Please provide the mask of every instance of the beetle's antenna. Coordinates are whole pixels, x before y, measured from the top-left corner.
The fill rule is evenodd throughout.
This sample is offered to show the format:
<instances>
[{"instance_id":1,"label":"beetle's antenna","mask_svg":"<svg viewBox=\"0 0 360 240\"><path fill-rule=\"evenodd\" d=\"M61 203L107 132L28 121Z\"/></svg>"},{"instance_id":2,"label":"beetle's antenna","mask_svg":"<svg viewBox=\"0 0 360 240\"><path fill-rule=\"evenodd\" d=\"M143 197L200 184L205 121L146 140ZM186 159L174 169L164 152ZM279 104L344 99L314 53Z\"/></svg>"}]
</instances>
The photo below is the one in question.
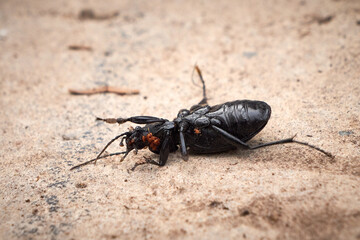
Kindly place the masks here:
<instances>
[{"instance_id":1,"label":"beetle's antenna","mask_svg":"<svg viewBox=\"0 0 360 240\"><path fill-rule=\"evenodd\" d=\"M127 151L123 152L116 153L107 155L103 157L100 156L104 153L104 152L114 141L123 136L129 134L129 132L125 132L117 136L107 143L105 147L103 149L98 155L95 159L90 160L86 162L75 166L70 169L71 170L75 169L88 164L92 162L96 163L97 160L106 157L115 155L124 154L124 152L127 156Z\"/></svg>"},{"instance_id":2,"label":"beetle's antenna","mask_svg":"<svg viewBox=\"0 0 360 240\"><path fill-rule=\"evenodd\" d=\"M107 143L105 147L103 149L98 155L97 158L100 158L101 154L116 140L121 137L125 135L128 135L129 133L130 132L127 132L123 133L117 136Z\"/></svg>"},{"instance_id":3,"label":"beetle's antenna","mask_svg":"<svg viewBox=\"0 0 360 240\"><path fill-rule=\"evenodd\" d=\"M127 152L125 151L126 152L121 152L113 153L106 155L103 156L98 158L95 158L86 162L82 163L71 168L70 170L73 170L89 164L98 160L99 159L107 158L107 157L123 154Z\"/></svg>"},{"instance_id":4,"label":"beetle's antenna","mask_svg":"<svg viewBox=\"0 0 360 240\"><path fill-rule=\"evenodd\" d=\"M124 160L126 157L133 149L132 149L130 150L129 150L123 153L125 153L125 155L121 158L120 162L124 161Z\"/></svg>"}]
</instances>

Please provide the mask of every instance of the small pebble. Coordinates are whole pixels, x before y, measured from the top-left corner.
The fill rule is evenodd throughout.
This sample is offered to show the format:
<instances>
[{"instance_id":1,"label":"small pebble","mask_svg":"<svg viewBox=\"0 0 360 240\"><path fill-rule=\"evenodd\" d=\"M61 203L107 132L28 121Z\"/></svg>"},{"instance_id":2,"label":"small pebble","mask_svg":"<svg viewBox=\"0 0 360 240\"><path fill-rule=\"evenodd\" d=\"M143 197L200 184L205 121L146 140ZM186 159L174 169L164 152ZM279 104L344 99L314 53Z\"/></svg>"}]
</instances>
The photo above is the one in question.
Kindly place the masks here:
<instances>
[{"instance_id":1,"label":"small pebble","mask_svg":"<svg viewBox=\"0 0 360 240\"><path fill-rule=\"evenodd\" d=\"M256 56L257 54L257 52L243 52L243 56L250 59L251 58Z\"/></svg>"},{"instance_id":2,"label":"small pebble","mask_svg":"<svg viewBox=\"0 0 360 240\"><path fill-rule=\"evenodd\" d=\"M77 138L75 134L64 134L63 136L62 134L62 139L66 141L71 140L76 140Z\"/></svg>"},{"instance_id":3,"label":"small pebble","mask_svg":"<svg viewBox=\"0 0 360 240\"><path fill-rule=\"evenodd\" d=\"M354 134L354 132L350 130L351 131L339 131L339 135L344 136L348 136Z\"/></svg>"},{"instance_id":4,"label":"small pebble","mask_svg":"<svg viewBox=\"0 0 360 240\"><path fill-rule=\"evenodd\" d=\"M78 183L74 186L76 186L76 188L86 188L87 186L87 184L85 183Z\"/></svg>"}]
</instances>

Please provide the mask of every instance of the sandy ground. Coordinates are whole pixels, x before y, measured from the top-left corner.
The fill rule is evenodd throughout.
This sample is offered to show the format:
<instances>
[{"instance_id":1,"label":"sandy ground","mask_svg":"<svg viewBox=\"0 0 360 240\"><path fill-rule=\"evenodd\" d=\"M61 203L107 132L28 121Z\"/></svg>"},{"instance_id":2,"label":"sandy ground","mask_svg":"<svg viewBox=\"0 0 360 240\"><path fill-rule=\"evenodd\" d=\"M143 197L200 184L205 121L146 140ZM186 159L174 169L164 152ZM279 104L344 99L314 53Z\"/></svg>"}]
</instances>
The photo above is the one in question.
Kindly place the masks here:
<instances>
[{"instance_id":1,"label":"sandy ground","mask_svg":"<svg viewBox=\"0 0 360 240\"><path fill-rule=\"evenodd\" d=\"M0 0L0 84L1 93L0 230L0 239L268 239L360 239L360 2L356 0L288 0L198 1L89 1L36 1ZM211 105L239 99L263 100L272 106L272 116L266 128L249 143L256 144L297 135L296 139L316 145L332 153L336 158L331 159L309 148L294 144L269 147L254 151L239 150L221 154L191 156L188 162L183 161L179 153L171 154L167 164L161 168L149 165L140 166L133 172L128 170L144 157L158 157L147 150L131 155L122 164L116 156L71 172L70 167L94 157L110 139L135 124L111 125L94 121L95 117L124 117L138 115L151 115L173 119L180 108L187 108L201 100L201 89L190 82L195 62L201 67L206 81ZM69 88L90 88L105 85L140 89L140 95L124 96L106 94L75 96L68 93ZM119 151L119 144L114 144L108 152ZM93 9L85 14L79 20L79 13L85 9ZM75 50L68 47L73 45L87 48Z\"/></svg>"}]
</instances>

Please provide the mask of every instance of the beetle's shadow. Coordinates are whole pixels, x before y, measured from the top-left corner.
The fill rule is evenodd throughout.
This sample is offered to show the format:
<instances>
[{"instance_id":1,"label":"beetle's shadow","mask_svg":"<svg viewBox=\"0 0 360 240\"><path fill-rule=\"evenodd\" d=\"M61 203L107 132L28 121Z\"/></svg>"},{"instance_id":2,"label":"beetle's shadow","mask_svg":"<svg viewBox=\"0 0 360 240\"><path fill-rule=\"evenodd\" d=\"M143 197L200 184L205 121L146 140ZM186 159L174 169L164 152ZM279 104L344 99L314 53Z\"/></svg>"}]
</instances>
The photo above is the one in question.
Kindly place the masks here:
<instances>
[{"instance_id":1,"label":"beetle's shadow","mask_svg":"<svg viewBox=\"0 0 360 240\"><path fill-rule=\"evenodd\" d=\"M246 160L246 161L259 162L258 158L259 154L257 151L263 151L259 149L255 149L253 150L243 147L239 147L232 150L224 151L226 152L212 153L198 153L194 152L189 149L188 154L189 154L189 158L194 157L202 157L210 159L218 160L222 158L225 159L231 159L231 163L233 163L233 161L238 161L238 162ZM181 159L181 155L179 151L177 151L173 153L172 157L168 160L166 165L169 166L176 164L176 160ZM142 156L145 158L149 158L157 160L158 156L157 154L152 153L151 155L147 156ZM255 146L259 145L264 143L261 141L252 141L251 144ZM137 166L146 165L152 165L144 163ZM154 166L153 164L152 167ZM132 169L127 169L130 170Z\"/></svg>"},{"instance_id":2,"label":"beetle's shadow","mask_svg":"<svg viewBox=\"0 0 360 240\"><path fill-rule=\"evenodd\" d=\"M267 147L256 149L249 149L245 147L239 147L232 150L224 151L226 152L212 153L196 153L189 150L189 153L190 157L193 156L205 157L210 158L217 158L215 159L222 158L229 158L238 159L239 161L244 160L258 161L258 158L259 154L262 154L267 151ZM251 147L252 146L256 146L266 143L263 141L259 140L255 140L250 142Z\"/></svg>"},{"instance_id":3,"label":"beetle's shadow","mask_svg":"<svg viewBox=\"0 0 360 240\"><path fill-rule=\"evenodd\" d=\"M189 151L190 158L192 156L198 157L217 158L229 158L229 157L233 158L235 157L239 159L247 159L251 157L254 153L254 150L247 149L243 148L236 148L238 149L231 150L225 151L227 152L211 153L195 153L191 151Z\"/></svg>"}]
</instances>

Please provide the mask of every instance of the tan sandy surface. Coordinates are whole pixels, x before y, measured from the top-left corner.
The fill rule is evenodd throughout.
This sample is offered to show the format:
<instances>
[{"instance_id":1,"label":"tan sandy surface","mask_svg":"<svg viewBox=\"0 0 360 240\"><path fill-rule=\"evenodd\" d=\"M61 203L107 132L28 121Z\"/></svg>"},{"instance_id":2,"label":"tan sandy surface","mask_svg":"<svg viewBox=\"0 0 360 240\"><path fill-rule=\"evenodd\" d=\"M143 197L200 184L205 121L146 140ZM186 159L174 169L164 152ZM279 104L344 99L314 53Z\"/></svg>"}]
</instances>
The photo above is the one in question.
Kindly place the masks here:
<instances>
[{"instance_id":1,"label":"tan sandy surface","mask_svg":"<svg viewBox=\"0 0 360 240\"><path fill-rule=\"evenodd\" d=\"M0 239L246 239L360 239L360 0L311 0L175 1L47 1L0 0L0 90L1 94L0 231ZM265 129L249 143L254 144L289 137L297 133L296 139L316 145L332 153L334 159L301 145L290 144L259 149L255 151L241 150L220 154L191 156L188 162L183 161L179 153L171 154L167 164L161 168L150 165L139 166L134 172L128 170L144 157L158 157L147 150L131 155L121 164L116 156L71 172L70 167L94 157L110 139L135 124L111 125L94 121L95 116L108 117L151 115L173 119L180 108L187 108L201 99L201 89L190 82L195 61L201 67L206 81L211 105L238 99L254 99L266 101L272 108L272 117ZM91 88L104 85L140 89L140 95L124 96L106 94L75 96L68 93L69 88ZM93 9L96 18L78 19L82 9ZM114 144L108 152L119 151L119 144ZM80 50L68 49L73 45L88 47Z\"/></svg>"}]
</instances>

